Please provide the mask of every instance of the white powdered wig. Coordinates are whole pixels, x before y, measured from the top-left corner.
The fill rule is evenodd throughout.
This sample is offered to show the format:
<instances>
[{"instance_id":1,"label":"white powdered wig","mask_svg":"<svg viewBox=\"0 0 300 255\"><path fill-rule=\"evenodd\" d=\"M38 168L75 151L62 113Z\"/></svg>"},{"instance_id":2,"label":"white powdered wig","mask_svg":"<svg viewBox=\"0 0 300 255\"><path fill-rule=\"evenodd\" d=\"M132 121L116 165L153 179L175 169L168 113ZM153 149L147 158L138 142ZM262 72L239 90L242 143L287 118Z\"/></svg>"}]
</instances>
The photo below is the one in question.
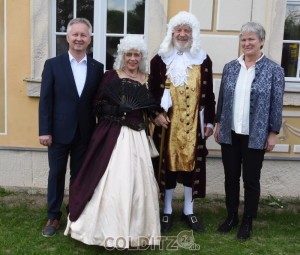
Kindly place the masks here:
<instances>
[{"instance_id":1,"label":"white powdered wig","mask_svg":"<svg viewBox=\"0 0 300 255\"><path fill-rule=\"evenodd\" d=\"M117 69L121 69L124 65L124 54L131 50L135 50L139 51L142 55L142 58L139 65L139 70L146 73L148 72L147 53L147 47L145 42L142 36L140 35L127 35L122 39L120 39L120 43L118 45L117 56L115 60L113 68L117 70Z\"/></svg>"},{"instance_id":2,"label":"white powdered wig","mask_svg":"<svg viewBox=\"0 0 300 255\"><path fill-rule=\"evenodd\" d=\"M190 51L191 55L193 56L197 55L200 51L201 50L200 41L200 24L196 17L192 14L183 10L176 15L171 18L167 26L168 30L167 29L167 34L160 46L158 53L161 57L167 57L171 55L173 50L172 35L176 26L180 25L188 25L192 30L192 43Z\"/></svg>"}]
</instances>

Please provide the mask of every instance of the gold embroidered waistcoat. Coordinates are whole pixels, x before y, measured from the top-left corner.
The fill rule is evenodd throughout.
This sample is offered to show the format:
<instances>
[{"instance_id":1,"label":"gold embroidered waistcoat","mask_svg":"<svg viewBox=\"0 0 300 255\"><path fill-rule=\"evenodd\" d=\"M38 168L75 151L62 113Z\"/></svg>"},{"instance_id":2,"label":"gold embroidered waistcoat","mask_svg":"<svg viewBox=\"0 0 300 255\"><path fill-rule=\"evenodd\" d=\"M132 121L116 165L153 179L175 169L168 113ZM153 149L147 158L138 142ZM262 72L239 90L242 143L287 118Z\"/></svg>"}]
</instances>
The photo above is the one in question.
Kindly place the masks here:
<instances>
[{"instance_id":1,"label":"gold embroidered waistcoat","mask_svg":"<svg viewBox=\"0 0 300 255\"><path fill-rule=\"evenodd\" d=\"M170 91L172 102L172 106L168 111L171 122L169 128L168 151L168 159L169 165L168 167L170 171L193 171L195 164L195 155L197 135L197 128L199 124L199 119L200 89L201 91L200 82L201 78L200 69L200 65L193 65L192 68L188 68L188 83L181 86L176 87L171 84Z\"/></svg>"}]
</instances>

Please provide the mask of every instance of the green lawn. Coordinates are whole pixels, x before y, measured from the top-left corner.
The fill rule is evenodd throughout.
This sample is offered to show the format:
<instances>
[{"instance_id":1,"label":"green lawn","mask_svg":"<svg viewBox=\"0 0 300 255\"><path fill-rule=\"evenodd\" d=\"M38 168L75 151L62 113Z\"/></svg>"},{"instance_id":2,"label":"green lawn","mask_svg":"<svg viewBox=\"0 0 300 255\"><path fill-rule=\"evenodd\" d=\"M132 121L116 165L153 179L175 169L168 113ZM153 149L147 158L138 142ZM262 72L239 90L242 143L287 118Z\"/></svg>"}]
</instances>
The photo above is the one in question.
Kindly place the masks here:
<instances>
[{"instance_id":1,"label":"green lawn","mask_svg":"<svg viewBox=\"0 0 300 255\"><path fill-rule=\"evenodd\" d=\"M46 221L46 196L37 195L15 194L9 194L0 188L0 255L10 254L14 255L23 254L33 255L62 254L60 255L77 254L141 254L187 254L240 255L260 254L273 255L300 254L300 200L290 200L278 201L272 197L261 201L258 218L254 222L252 237L247 241L240 241L236 239L237 228L230 233L225 235L217 233L216 229L225 216L224 202L219 199L210 199L200 200L196 202L196 212L200 217L206 228L205 234L192 234L180 220L182 204L182 200L176 200L174 209L175 221L173 231L163 238L163 245L159 248L145 247L144 250L108 251L101 247L93 246L88 246L63 235L65 224L66 214L63 215L63 225L56 236L50 238L46 238L41 235L41 231Z\"/></svg>"}]
</instances>

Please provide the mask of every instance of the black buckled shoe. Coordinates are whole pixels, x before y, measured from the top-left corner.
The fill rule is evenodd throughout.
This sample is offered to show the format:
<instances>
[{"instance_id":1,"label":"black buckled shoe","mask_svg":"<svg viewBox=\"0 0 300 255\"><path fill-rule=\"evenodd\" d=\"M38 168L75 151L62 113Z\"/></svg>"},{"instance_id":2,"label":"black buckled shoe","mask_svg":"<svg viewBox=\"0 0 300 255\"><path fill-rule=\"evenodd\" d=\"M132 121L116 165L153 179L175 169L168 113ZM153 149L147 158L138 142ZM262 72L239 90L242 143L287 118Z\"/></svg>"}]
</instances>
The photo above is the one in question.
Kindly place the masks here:
<instances>
[{"instance_id":1,"label":"black buckled shoe","mask_svg":"<svg viewBox=\"0 0 300 255\"><path fill-rule=\"evenodd\" d=\"M233 228L237 226L239 221L238 216L237 214L230 214L232 215L228 215L228 216L224 222L218 227L217 231L221 233L227 233L231 231L232 229Z\"/></svg>"},{"instance_id":2,"label":"black buckled shoe","mask_svg":"<svg viewBox=\"0 0 300 255\"><path fill-rule=\"evenodd\" d=\"M203 233L205 231L204 227L200 222L196 216L197 215L193 214L186 215L183 213L181 217L182 221L183 219L191 229L198 233Z\"/></svg>"},{"instance_id":3,"label":"black buckled shoe","mask_svg":"<svg viewBox=\"0 0 300 255\"><path fill-rule=\"evenodd\" d=\"M171 230L173 223L173 219L172 214L162 214L161 219L161 232L164 233L169 232Z\"/></svg>"},{"instance_id":4,"label":"black buckled shoe","mask_svg":"<svg viewBox=\"0 0 300 255\"><path fill-rule=\"evenodd\" d=\"M252 229L252 217L250 216L244 216L241 225L237 234L237 238L242 240L246 240L250 238L250 236Z\"/></svg>"}]
</instances>

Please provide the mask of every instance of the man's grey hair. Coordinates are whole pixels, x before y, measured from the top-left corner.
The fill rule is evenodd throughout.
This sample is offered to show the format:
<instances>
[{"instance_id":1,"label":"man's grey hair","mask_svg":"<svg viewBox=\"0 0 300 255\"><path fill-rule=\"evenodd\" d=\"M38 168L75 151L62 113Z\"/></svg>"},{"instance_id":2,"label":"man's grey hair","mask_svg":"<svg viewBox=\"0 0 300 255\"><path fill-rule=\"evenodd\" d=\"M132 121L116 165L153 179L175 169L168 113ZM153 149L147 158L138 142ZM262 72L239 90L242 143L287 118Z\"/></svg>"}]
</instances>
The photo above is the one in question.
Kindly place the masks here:
<instances>
[{"instance_id":1,"label":"man's grey hair","mask_svg":"<svg viewBox=\"0 0 300 255\"><path fill-rule=\"evenodd\" d=\"M70 20L67 27L67 34L69 34L71 29L72 25L80 23L87 25L88 27L89 36L93 35L92 34L92 26L90 22L85 18L75 18L71 20Z\"/></svg>"}]
</instances>

